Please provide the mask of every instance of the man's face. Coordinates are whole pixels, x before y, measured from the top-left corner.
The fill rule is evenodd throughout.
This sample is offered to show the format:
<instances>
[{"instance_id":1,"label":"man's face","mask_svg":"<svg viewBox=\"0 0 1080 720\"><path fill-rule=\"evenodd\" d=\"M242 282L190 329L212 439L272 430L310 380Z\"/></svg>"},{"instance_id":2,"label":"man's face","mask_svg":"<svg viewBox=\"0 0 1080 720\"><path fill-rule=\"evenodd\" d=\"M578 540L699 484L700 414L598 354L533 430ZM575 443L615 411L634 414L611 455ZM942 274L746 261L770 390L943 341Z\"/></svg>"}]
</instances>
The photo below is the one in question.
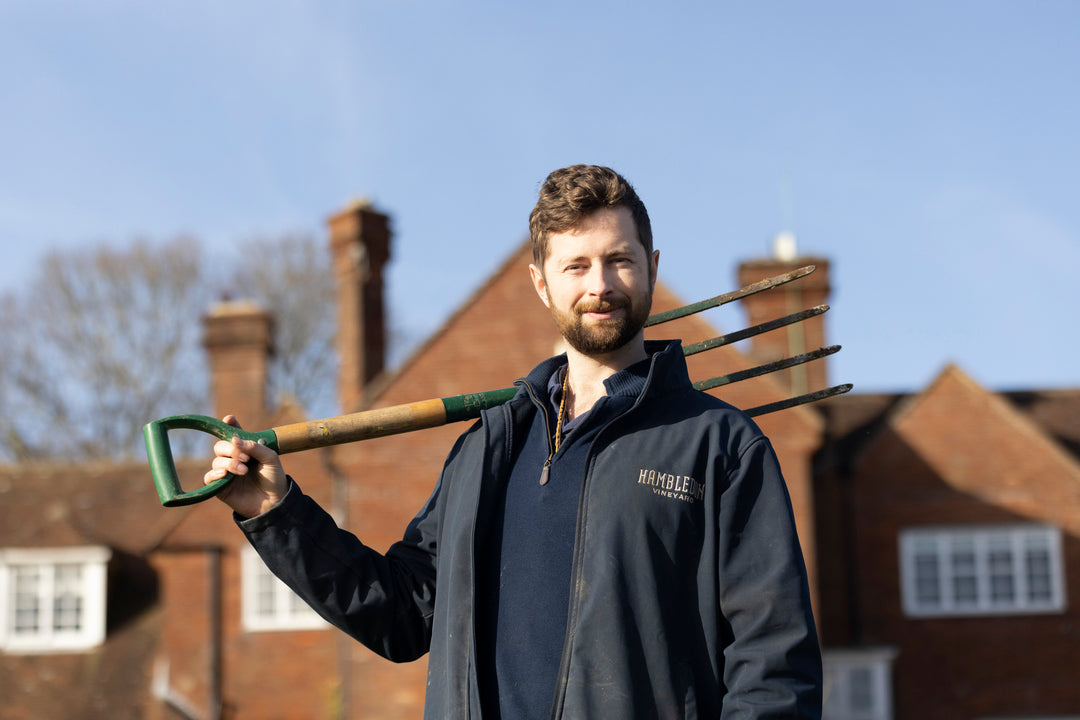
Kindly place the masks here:
<instances>
[{"instance_id":1,"label":"man's face","mask_svg":"<svg viewBox=\"0 0 1080 720\"><path fill-rule=\"evenodd\" d=\"M530 268L536 292L551 311L559 331L570 346L584 355L597 356L609 354L623 347L639 336L650 311L659 253L648 256L638 237L631 213L627 208L601 209L586 217L578 227L549 237L548 252L542 270L534 265Z\"/></svg>"}]
</instances>

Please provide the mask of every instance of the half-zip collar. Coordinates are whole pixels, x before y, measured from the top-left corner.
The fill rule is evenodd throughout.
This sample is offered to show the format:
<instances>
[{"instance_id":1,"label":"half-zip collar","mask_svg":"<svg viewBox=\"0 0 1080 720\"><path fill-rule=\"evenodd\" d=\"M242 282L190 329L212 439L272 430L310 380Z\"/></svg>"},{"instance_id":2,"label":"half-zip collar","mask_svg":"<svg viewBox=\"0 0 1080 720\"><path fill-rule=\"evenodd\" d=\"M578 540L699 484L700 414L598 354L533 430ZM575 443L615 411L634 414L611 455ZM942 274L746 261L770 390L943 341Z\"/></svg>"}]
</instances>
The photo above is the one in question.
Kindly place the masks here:
<instances>
[{"instance_id":1,"label":"half-zip collar","mask_svg":"<svg viewBox=\"0 0 1080 720\"><path fill-rule=\"evenodd\" d=\"M525 395L543 413L549 432L549 454L541 470L540 484L545 486L550 476L550 467L556 456L556 450L553 436L554 428L552 418L560 403L562 392L562 378L568 367L567 355L563 354L549 359L537 367L526 377L518 379L515 383L519 388L517 399ZM679 341L646 342L648 357L613 375L604 380L607 396L637 397L644 391L651 370L654 356ZM588 413L584 413L575 417L572 421L563 425L564 434L572 431ZM539 388L544 388L547 392L542 396ZM546 394L547 402L543 401Z\"/></svg>"}]
</instances>

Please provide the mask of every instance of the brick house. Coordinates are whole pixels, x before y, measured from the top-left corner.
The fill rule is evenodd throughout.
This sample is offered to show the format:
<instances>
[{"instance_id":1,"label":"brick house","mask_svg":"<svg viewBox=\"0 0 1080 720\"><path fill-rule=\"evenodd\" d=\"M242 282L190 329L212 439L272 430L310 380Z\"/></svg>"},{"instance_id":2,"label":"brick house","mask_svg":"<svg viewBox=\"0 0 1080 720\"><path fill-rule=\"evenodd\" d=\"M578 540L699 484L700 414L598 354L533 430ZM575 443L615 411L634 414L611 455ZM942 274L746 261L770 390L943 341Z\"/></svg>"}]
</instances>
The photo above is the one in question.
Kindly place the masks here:
<instances>
[{"instance_id":1,"label":"brick house","mask_svg":"<svg viewBox=\"0 0 1080 720\"><path fill-rule=\"evenodd\" d=\"M833 559L821 563L819 627L829 647L840 649L831 659L853 685L842 703L870 704L871 695L894 707L895 718L1080 718L1080 688L1074 651L1080 641L1080 461L1080 390L991 393L954 366L947 366L927 388L915 395L852 395L820 404L828 433L815 460L819 556Z\"/></svg>"},{"instance_id":2,"label":"brick house","mask_svg":"<svg viewBox=\"0 0 1080 720\"><path fill-rule=\"evenodd\" d=\"M826 651L830 719L1080 717L1080 695L1069 654L1080 632L1078 611L1067 600L1080 594L1080 391L990 393L951 366L929 387L913 395L852 395L763 417L760 422L778 450L792 497ZM266 573L218 502L167 510L160 507L145 465L0 467L0 718L415 718L421 714L427 662L390 664L323 623ZM338 288L339 394L344 412L506 386L556 349L557 334L528 284L529 250L520 246L400 368L384 368L383 270L390 257L390 222L368 206L352 206L329 220L329 234ZM286 467L344 525L379 550L394 542L430 491L460 425L287 456ZM250 429L304 420L297 407L269 407L265 390L273 320L251 304L229 303L214 308L203 321L217 415L236 413ZM689 359L694 379L720 375L826 344L821 318L763 336L748 348L722 348ZM824 361L725 387L717 393L737 406L751 407L827 385ZM816 258L818 273L747 302L748 325L826 301L829 263ZM649 331L651 336L698 341L720 333L696 315ZM739 266L740 285L806 263L760 260ZM180 466L184 487L197 487L205 461ZM661 283L654 298L657 311L683 304Z\"/></svg>"}]
</instances>

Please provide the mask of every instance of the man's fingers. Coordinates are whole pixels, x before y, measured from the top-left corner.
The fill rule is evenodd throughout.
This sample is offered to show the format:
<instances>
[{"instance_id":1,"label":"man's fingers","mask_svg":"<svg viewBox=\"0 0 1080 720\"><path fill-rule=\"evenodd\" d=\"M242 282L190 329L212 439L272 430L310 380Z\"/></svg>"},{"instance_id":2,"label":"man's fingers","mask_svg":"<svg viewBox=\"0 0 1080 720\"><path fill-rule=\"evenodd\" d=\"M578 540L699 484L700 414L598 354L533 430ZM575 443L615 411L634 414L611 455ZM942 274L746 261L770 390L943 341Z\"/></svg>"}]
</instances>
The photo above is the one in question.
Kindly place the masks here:
<instances>
[{"instance_id":1,"label":"man's fingers","mask_svg":"<svg viewBox=\"0 0 1080 720\"><path fill-rule=\"evenodd\" d=\"M230 440L219 440L214 443L213 450L216 457L235 457L242 462L247 462L249 459L249 453L245 451L239 438L234 438Z\"/></svg>"},{"instance_id":2,"label":"man's fingers","mask_svg":"<svg viewBox=\"0 0 1080 720\"><path fill-rule=\"evenodd\" d=\"M235 474L245 474L251 464L262 464L270 466L280 465L278 454L269 447L251 440L242 439L235 436L228 441L222 440L215 442L214 447L215 458L212 464L213 468L224 467Z\"/></svg>"},{"instance_id":3,"label":"man's fingers","mask_svg":"<svg viewBox=\"0 0 1080 720\"><path fill-rule=\"evenodd\" d=\"M234 474L245 474L249 470L247 465L248 459L246 456L242 459L229 456L219 456L214 459L211 465L213 470L222 470L230 472Z\"/></svg>"},{"instance_id":4,"label":"man's fingers","mask_svg":"<svg viewBox=\"0 0 1080 720\"><path fill-rule=\"evenodd\" d=\"M211 470L204 474L204 484L223 478L227 473L240 476L247 475L250 470L250 464L251 458L245 453L240 452L236 457L229 454L216 456L211 463ZM224 443L228 447L232 447L231 443Z\"/></svg>"},{"instance_id":5,"label":"man's fingers","mask_svg":"<svg viewBox=\"0 0 1080 720\"><path fill-rule=\"evenodd\" d=\"M246 475L249 470L248 466L232 458L224 457L218 457L213 461L211 469L204 474L204 483L206 483L223 478L228 473L235 475Z\"/></svg>"},{"instance_id":6,"label":"man's fingers","mask_svg":"<svg viewBox=\"0 0 1080 720\"><path fill-rule=\"evenodd\" d=\"M247 462L253 458L257 461L262 462L272 461L277 454L266 446L251 440L242 439L235 436L231 440L215 442L215 453L220 456L234 457L243 462Z\"/></svg>"}]
</instances>

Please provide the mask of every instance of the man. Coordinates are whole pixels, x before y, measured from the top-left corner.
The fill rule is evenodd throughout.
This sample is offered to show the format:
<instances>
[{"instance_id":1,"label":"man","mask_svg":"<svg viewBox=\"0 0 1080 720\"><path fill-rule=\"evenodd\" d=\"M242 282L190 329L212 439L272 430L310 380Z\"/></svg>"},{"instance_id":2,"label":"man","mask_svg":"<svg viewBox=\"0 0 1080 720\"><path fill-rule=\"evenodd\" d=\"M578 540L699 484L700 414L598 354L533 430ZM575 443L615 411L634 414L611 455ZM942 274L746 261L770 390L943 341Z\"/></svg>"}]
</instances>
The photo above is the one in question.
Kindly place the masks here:
<instances>
[{"instance_id":1,"label":"man","mask_svg":"<svg viewBox=\"0 0 1080 720\"><path fill-rule=\"evenodd\" d=\"M545 361L523 379L513 400L489 411L457 440L430 499L384 557L341 529L287 477L275 452L245 441L219 442L207 483L230 471L240 476L221 496L269 567L332 623L391 660L406 661L430 652L425 718L819 718L821 702L821 667L806 578L786 489L769 442L746 416L717 399L692 389L678 342L646 343L641 329L650 309L658 264L648 213L630 184L609 168L577 165L550 174L529 220L534 253L531 281L567 343L566 354Z\"/></svg>"}]
</instances>

